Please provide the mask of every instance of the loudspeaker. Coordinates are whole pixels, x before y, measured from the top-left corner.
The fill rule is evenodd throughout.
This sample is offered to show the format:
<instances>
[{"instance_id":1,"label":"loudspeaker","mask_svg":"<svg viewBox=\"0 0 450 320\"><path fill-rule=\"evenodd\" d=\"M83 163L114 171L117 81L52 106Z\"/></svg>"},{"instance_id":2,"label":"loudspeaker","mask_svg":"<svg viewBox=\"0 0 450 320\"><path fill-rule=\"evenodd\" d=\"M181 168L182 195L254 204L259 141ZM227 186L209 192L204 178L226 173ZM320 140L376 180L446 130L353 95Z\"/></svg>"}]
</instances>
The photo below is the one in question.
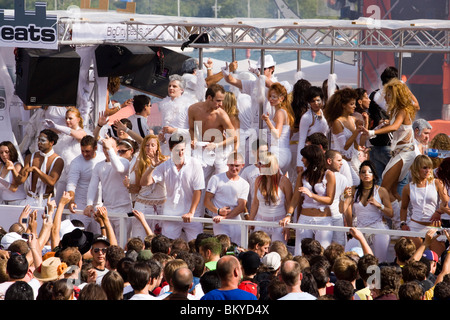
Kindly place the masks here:
<instances>
[{"instance_id":1,"label":"loudspeaker","mask_svg":"<svg viewBox=\"0 0 450 320\"><path fill-rule=\"evenodd\" d=\"M135 72L150 62L156 54L148 46L134 45L128 45L124 46L120 45L99 45L95 51L97 70L99 77L122 76Z\"/></svg>"},{"instance_id":2,"label":"loudspeaker","mask_svg":"<svg viewBox=\"0 0 450 320\"><path fill-rule=\"evenodd\" d=\"M190 57L162 47L149 47L157 54L150 63L136 72L123 77L122 78L122 85L133 88L138 90L160 98L166 97L168 93L169 76L175 74L183 75L181 69L184 61L192 57Z\"/></svg>"},{"instance_id":3,"label":"loudspeaker","mask_svg":"<svg viewBox=\"0 0 450 320\"><path fill-rule=\"evenodd\" d=\"M70 46L62 47L58 50L38 49L29 49L19 48L16 52L16 73L15 94L27 105L75 106L77 102L77 92L81 57Z\"/></svg>"}]
</instances>

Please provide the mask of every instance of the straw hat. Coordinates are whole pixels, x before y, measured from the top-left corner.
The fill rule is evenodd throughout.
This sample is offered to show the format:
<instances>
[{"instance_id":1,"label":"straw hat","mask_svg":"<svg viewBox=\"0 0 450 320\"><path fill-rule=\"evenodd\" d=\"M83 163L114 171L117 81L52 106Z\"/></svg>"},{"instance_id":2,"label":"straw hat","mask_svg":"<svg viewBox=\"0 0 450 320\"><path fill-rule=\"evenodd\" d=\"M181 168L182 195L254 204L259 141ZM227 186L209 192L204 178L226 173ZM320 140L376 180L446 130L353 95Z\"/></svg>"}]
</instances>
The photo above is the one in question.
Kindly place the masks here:
<instances>
[{"instance_id":1,"label":"straw hat","mask_svg":"<svg viewBox=\"0 0 450 320\"><path fill-rule=\"evenodd\" d=\"M60 258L56 257L50 257L43 261L40 267L36 269L33 274L35 278L41 281L52 281L57 279L64 274L69 270L66 264L61 262Z\"/></svg>"}]
</instances>

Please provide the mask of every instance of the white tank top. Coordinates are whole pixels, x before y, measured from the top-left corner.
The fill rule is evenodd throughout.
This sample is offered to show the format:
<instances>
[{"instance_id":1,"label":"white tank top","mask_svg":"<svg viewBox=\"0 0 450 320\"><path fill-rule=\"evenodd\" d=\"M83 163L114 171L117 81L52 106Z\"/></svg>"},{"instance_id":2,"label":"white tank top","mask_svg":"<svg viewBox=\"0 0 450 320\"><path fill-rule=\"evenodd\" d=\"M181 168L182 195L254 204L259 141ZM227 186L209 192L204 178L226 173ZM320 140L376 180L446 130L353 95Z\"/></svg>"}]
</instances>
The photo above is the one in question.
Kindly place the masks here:
<instances>
[{"instance_id":1,"label":"white tank top","mask_svg":"<svg viewBox=\"0 0 450 320\"><path fill-rule=\"evenodd\" d=\"M432 182L427 182L426 187L420 188L417 187L416 184L410 183L410 199L411 219L422 222L430 222L429 220L437 208L439 203L439 197L436 189L435 182L434 178Z\"/></svg>"},{"instance_id":2,"label":"white tank top","mask_svg":"<svg viewBox=\"0 0 450 320\"><path fill-rule=\"evenodd\" d=\"M285 201L285 197L284 193L280 187L278 187L278 199L276 203L267 204L259 188L258 187L257 194L257 198L259 202L257 217L262 219L260 220L271 220L274 218L278 218L286 216Z\"/></svg>"},{"instance_id":3,"label":"white tank top","mask_svg":"<svg viewBox=\"0 0 450 320\"><path fill-rule=\"evenodd\" d=\"M357 227L366 227L378 222L382 221L383 214L378 208L368 202L365 207L360 201L356 202L356 200L353 205L353 209L356 219L356 223ZM377 185L374 189L373 197L378 203L382 203L381 199L378 192L379 188Z\"/></svg>"},{"instance_id":4,"label":"white tank top","mask_svg":"<svg viewBox=\"0 0 450 320\"><path fill-rule=\"evenodd\" d=\"M322 204L318 202L307 196L304 196L303 205L302 203L302 208L316 208L323 212L328 205ZM325 173L323 178L321 182L315 184L314 189L316 194L320 196L326 196L327 183L326 176L328 169ZM308 181L303 178L302 177L302 181L303 187L304 187L308 189L313 193L313 189L311 185Z\"/></svg>"}]
</instances>

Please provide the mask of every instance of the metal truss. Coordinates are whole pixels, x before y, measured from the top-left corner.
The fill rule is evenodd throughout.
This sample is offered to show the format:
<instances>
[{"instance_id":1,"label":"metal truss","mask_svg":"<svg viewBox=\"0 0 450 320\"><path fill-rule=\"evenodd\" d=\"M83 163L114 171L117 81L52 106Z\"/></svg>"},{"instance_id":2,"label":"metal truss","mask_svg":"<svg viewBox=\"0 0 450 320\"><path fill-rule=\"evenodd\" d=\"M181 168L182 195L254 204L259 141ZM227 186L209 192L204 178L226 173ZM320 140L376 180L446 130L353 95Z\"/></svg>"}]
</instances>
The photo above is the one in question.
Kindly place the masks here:
<instances>
[{"instance_id":1,"label":"metal truss","mask_svg":"<svg viewBox=\"0 0 450 320\"><path fill-rule=\"evenodd\" d=\"M126 36L121 39L106 39L76 40L71 37L71 29L75 23L105 23L93 21L86 22L67 19L60 19L58 23L60 28L59 43L63 45L110 44L114 43L171 47L181 47L183 43L190 41L190 37L206 33L209 37L209 43L190 43L191 47L200 48L287 50L349 51L358 52L378 51L399 52L421 52L444 53L450 52L450 22L440 20L428 20L422 24L403 21L381 20L369 23L359 21L325 20L312 20L276 19L258 20L252 23L250 19L233 20L219 19L214 20L198 18L194 21L181 21L163 23L159 20L153 24L150 20L140 21L122 21L117 23L126 29ZM384 24L390 24L387 29Z\"/></svg>"}]
</instances>

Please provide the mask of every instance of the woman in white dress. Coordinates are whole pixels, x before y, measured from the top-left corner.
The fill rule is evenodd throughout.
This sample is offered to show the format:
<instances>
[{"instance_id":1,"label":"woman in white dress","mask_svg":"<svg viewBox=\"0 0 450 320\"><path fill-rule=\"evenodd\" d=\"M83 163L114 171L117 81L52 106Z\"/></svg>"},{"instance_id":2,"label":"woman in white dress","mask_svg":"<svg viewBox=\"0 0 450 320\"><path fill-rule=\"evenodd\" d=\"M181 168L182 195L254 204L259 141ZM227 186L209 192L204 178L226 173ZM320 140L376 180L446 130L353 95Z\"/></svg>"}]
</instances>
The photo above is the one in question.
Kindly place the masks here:
<instances>
[{"instance_id":1,"label":"woman in white dress","mask_svg":"<svg viewBox=\"0 0 450 320\"><path fill-rule=\"evenodd\" d=\"M280 173L277 157L270 153L262 156L258 165L261 173L256 179L250 212L249 220L264 221L278 221L284 218L292 196L292 185L288 178ZM270 235L272 241L280 241L286 243L282 228L264 227L256 227L255 231L261 230Z\"/></svg>"},{"instance_id":2,"label":"woman in white dress","mask_svg":"<svg viewBox=\"0 0 450 320\"><path fill-rule=\"evenodd\" d=\"M374 130L368 130L361 125L360 131L366 134L369 139L376 135L381 134L392 133L391 152L391 158L382 174L382 180L381 185L388 190L394 212L393 225L395 229L399 229L400 217L400 205L401 197L397 189L399 182L405 178L412 163L417 155L414 142L414 134L412 126L416 113L419 109L419 105L416 99L407 86L401 81L397 79L393 79L384 85L385 99L388 106L387 112L390 118L389 124L378 129Z\"/></svg>"},{"instance_id":3,"label":"woman in white dress","mask_svg":"<svg viewBox=\"0 0 450 320\"><path fill-rule=\"evenodd\" d=\"M442 181L433 177L433 165L431 159L425 155L419 155L414 160L410 168L411 176L411 182L403 188L402 195L402 202L400 214L401 221L400 226L402 230L407 230L426 233L429 228L441 226L440 214L436 212L439 208L448 208L449 197ZM434 251L440 256L446 248L445 245L446 237L444 237L443 242L434 239L429 248ZM422 244L422 238L412 238L417 248ZM410 214L410 218L408 220L408 210Z\"/></svg>"},{"instance_id":4,"label":"woman in white dress","mask_svg":"<svg viewBox=\"0 0 450 320\"><path fill-rule=\"evenodd\" d=\"M391 218L393 213L387 190L377 184L378 177L373 164L367 160L361 164L359 172L360 184L352 188L351 191L347 189L344 193L344 197L353 197L349 204L346 202L350 207L353 217L352 225L350 227L354 226L360 228L389 229L384 221L384 217ZM374 234L365 237L374 254L381 262L387 262L387 257L388 249L390 241L390 236L385 234ZM354 247L360 245L351 239L346 245L349 250ZM347 208L344 206L342 211L345 212ZM345 205L342 200L340 206Z\"/></svg>"},{"instance_id":5,"label":"woman in white dress","mask_svg":"<svg viewBox=\"0 0 450 320\"><path fill-rule=\"evenodd\" d=\"M358 97L356 90L349 88L344 88L335 92L328 100L324 110L324 113L330 127L331 135L331 144L330 149L339 151L352 169L352 181L353 185L358 185L360 181L358 175L359 167L360 163L357 162L359 151L358 137L360 133L356 125L356 120L353 115L356 107L356 101Z\"/></svg>"},{"instance_id":6,"label":"woman in white dress","mask_svg":"<svg viewBox=\"0 0 450 320\"><path fill-rule=\"evenodd\" d=\"M166 189L164 183L160 182L151 184L149 186L141 184L141 178L144 172L150 167L155 167L167 160L169 157L164 156L161 150L158 136L154 135L147 135L141 144L137 160L131 172L130 181L135 181L134 185L128 185L129 189L133 188L138 191L134 204L134 209L148 215L155 215L162 214L163 205L166 199ZM131 223L132 235L144 239L146 235L142 224L137 219L133 219ZM157 233L160 231L160 224L158 227L158 220L146 221L151 228Z\"/></svg>"},{"instance_id":7,"label":"woman in white dress","mask_svg":"<svg viewBox=\"0 0 450 320\"><path fill-rule=\"evenodd\" d=\"M269 151L275 154L278 158L279 167L283 174L285 174L289 168L292 156L290 149L290 144L291 128L294 124L294 115L285 87L279 83L275 83L270 86L268 93L268 99L271 105L276 110L273 119L273 123L270 119L269 113L263 114L262 118L265 122L270 130L270 147Z\"/></svg>"},{"instance_id":8,"label":"woman in white dress","mask_svg":"<svg viewBox=\"0 0 450 320\"><path fill-rule=\"evenodd\" d=\"M0 163L1 167L0 174L0 198L3 204L12 205L20 205L22 201L24 201L26 197L23 184L16 184L15 182L23 165L19 162L17 149L16 149L11 141L4 141L0 143Z\"/></svg>"},{"instance_id":9,"label":"woman in white dress","mask_svg":"<svg viewBox=\"0 0 450 320\"><path fill-rule=\"evenodd\" d=\"M66 126L56 124L52 119L46 119L45 122L46 126L56 132L59 136L58 143L53 148L55 152L64 160L64 168L56 185L56 189L55 200L58 201L62 195L63 191L66 191L67 176L71 162L76 157L81 154L80 141L87 133L83 127L83 120L79 111L76 107L68 107L66 111Z\"/></svg>"}]
</instances>

